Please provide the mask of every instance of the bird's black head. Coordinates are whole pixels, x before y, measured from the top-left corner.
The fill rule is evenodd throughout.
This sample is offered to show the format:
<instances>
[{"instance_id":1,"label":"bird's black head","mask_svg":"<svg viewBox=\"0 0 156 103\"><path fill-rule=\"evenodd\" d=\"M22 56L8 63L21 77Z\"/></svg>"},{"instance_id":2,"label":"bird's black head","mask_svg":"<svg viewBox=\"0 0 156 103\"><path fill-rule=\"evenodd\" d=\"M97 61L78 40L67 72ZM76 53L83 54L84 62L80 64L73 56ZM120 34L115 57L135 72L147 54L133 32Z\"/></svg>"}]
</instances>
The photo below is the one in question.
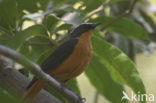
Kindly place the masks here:
<instances>
[{"instance_id":1,"label":"bird's black head","mask_svg":"<svg viewBox=\"0 0 156 103\"><path fill-rule=\"evenodd\" d=\"M81 24L74 29L72 31L70 37L74 38L72 37L78 37L82 34L88 31L93 29L100 24L102 23L83 23Z\"/></svg>"}]
</instances>

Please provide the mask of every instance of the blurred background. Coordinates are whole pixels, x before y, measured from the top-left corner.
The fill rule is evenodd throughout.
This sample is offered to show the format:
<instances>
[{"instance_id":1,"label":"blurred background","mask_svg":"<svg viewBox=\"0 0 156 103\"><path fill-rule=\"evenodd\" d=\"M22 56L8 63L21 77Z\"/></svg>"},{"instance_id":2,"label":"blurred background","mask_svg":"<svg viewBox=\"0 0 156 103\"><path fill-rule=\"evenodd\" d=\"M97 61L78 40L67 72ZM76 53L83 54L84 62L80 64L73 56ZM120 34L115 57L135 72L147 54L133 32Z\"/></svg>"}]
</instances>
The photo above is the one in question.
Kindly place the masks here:
<instances>
[{"instance_id":1,"label":"blurred background","mask_svg":"<svg viewBox=\"0 0 156 103\"><path fill-rule=\"evenodd\" d=\"M147 94L154 94L156 97L156 86L155 88L156 80L156 52L155 47L156 49L155 41L155 40L153 41L144 47L140 47L144 50L135 54L134 58L133 58L136 64L137 68L145 86ZM156 1L154 0L147 0L143 3L138 3L136 6L136 8L140 8L141 6L142 11L139 12L134 10L134 12L132 13L136 20L138 22L142 23L147 30L153 35L155 35L156 26L152 27L152 25L156 23ZM87 97L87 103L110 103L107 99L101 96L102 95L96 93L96 90L91 84L86 77L87 76L83 73L82 75L78 77L78 80L80 87L81 92L83 97ZM120 5L124 12L125 9L122 7L126 6L127 8L126 4L129 5L129 4L121 2L121 3L117 4ZM130 96L132 95L130 94L132 90L130 88L126 87L128 94ZM140 103L138 102L132 102L132 101L128 103ZM154 102L146 102L149 103L155 103L156 101L152 101ZM149 20L151 19L151 24L148 20ZM86 84L88 88L85 88ZM98 96L98 100L97 98L94 98ZM155 37L152 38L155 39Z\"/></svg>"},{"instance_id":2,"label":"blurred background","mask_svg":"<svg viewBox=\"0 0 156 103\"><path fill-rule=\"evenodd\" d=\"M148 55L143 54L145 53L140 53L136 55L136 59L135 57L137 67L141 77L143 80L147 93L156 95L156 87L155 89L156 80L155 75L156 71L155 66L156 68L156 51L153 51L152 54ZM81 92L82 90L81 94L82 92L82 97L86 97L87 101L87 103L95 103L97 102L92 102L94 101L98 101L97 103L110 103L107 99L103 97L100 95L99 94L98 100L95 99L96 93L96 89L94 88L86 77L85 74L83 74L78 77L78 80L80 87ZM130 97L131 93L131 89L127 87L126 90L127 90L129 94L128 94ZM140 103L138 102L128 102L131 103ZM153 102L146 102L149 103L155 103L155 101ZM87 87L87 88L84 87L88 86Z\"/></svg>"}]
</instances>

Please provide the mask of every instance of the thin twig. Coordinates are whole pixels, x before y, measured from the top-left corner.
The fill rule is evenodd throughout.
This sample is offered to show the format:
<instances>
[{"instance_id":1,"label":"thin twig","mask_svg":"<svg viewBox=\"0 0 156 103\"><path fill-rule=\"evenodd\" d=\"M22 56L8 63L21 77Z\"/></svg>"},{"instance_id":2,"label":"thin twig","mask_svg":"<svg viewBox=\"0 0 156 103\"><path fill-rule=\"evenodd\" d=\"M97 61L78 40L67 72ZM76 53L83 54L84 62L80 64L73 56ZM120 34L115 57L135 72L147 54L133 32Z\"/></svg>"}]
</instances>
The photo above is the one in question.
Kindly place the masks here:
<instances>
[{"instance_id":1,"label":"thin twig","mask_svg":"<svg viewBox=\"0 0 156 103\"><path fill-rule=\"evenodd\" d=\"M91 17L95 14L99 13L100 11L104 10L104 8L113 0L106 0L102 5L97 8L86 15L83 19L84 20L86 20ZM68 36L69 32L59 38L59 42L64 41ZM71 28L72 28L72 27L71 26Z\"/></svg>"},{"instance_id":2,"label":"thin twig","mask_svg":"<svg viewBox=\"0 0 156 103\"><path fill-rule=\"evenodd\" d=\"M106 0L101 6L87 14L83 19L84 20L88 19L89 18L95 14L99 13L100 11L104 10L105 6L106 6L112 1L110 0Z\"/></svg>"},{"instance_id":3,"label":"thin twig","mask_svg":"<svg viewBox=\"0 0 156 103\"><path fill-rule=\"evenodd\" d=\"M64 86L59 82L54 79L54 78L47 74L42 71L40 67L36 64L29 60L19 53L11 49L4 46L0 45L0 54L10 58L21 64L25 67L29 69L33 74L35 74L36 77L42 80L50 86L54 88L54 90L55 90L65 97L66 98L72 103L83 103L83 99L74 92L70 90Z\"/></svg>"},{"instance_id":4,"label":"thin twig","mask_svg":"<svg viewBox=\"0 0 156 103\"><path fill-rule=\"evenodd\" d=\"M138 0L134 0L129 10L128 10L122 14L118 16L118 17L114 19L110 22L107 24L101 29L102 31L109 27L113 24L118 21L122 18L131 14L132 13L136 3Z\"/></svg>"}]
</instances>

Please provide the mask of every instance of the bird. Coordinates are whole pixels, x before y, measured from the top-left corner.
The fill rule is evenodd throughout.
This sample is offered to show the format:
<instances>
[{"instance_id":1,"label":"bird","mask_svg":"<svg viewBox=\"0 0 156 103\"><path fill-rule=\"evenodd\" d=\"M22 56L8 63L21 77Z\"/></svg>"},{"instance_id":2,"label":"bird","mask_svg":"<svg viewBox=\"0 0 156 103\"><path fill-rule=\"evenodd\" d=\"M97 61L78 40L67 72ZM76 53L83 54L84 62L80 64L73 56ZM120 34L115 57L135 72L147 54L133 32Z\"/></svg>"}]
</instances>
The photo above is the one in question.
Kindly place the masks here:
<instances>
[{"instance_id":1,"label":"bird","mask_svg":"<svg viewBox=\"0 0 156 103\"><path fill-rule=\"evenodd\" d=\"M69 38L57 48L56 49L46 60L42 63L41 68L44 72L50 75L57 80L62 83L65 83L70 80L76 77L82 73L87 67L92 57L92 48L91 37L92 33L96 26L97 26L102 23L83 23L81 24L71 31ZM26 90L26 92L24 94L24 98L29 101L32 103L42 89L46 87L46 83L43 82L45 81L42 81L34 77L27 87Z\"/></svg>"}]
</instances>

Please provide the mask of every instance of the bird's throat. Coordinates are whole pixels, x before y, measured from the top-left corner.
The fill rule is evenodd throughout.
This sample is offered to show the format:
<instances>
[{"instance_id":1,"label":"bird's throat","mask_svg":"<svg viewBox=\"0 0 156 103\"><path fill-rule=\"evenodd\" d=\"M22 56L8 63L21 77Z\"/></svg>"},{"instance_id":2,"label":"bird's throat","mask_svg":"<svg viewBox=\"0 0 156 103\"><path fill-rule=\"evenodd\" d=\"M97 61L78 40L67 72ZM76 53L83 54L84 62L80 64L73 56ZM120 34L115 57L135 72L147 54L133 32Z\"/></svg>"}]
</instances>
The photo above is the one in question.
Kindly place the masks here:
<instances>
[{"instance_id":1,"label":"bird's throat","mask_svg":"<svg viewBox=\"0 0 156 103\"><path fill-rule=\"evenodd\" d=\"M90 30L82 34L81 35L81 36L77 38L80 40L88 41L89 40L90 41L91 40L92 30Z\"/></svg>"}]
</instances>

